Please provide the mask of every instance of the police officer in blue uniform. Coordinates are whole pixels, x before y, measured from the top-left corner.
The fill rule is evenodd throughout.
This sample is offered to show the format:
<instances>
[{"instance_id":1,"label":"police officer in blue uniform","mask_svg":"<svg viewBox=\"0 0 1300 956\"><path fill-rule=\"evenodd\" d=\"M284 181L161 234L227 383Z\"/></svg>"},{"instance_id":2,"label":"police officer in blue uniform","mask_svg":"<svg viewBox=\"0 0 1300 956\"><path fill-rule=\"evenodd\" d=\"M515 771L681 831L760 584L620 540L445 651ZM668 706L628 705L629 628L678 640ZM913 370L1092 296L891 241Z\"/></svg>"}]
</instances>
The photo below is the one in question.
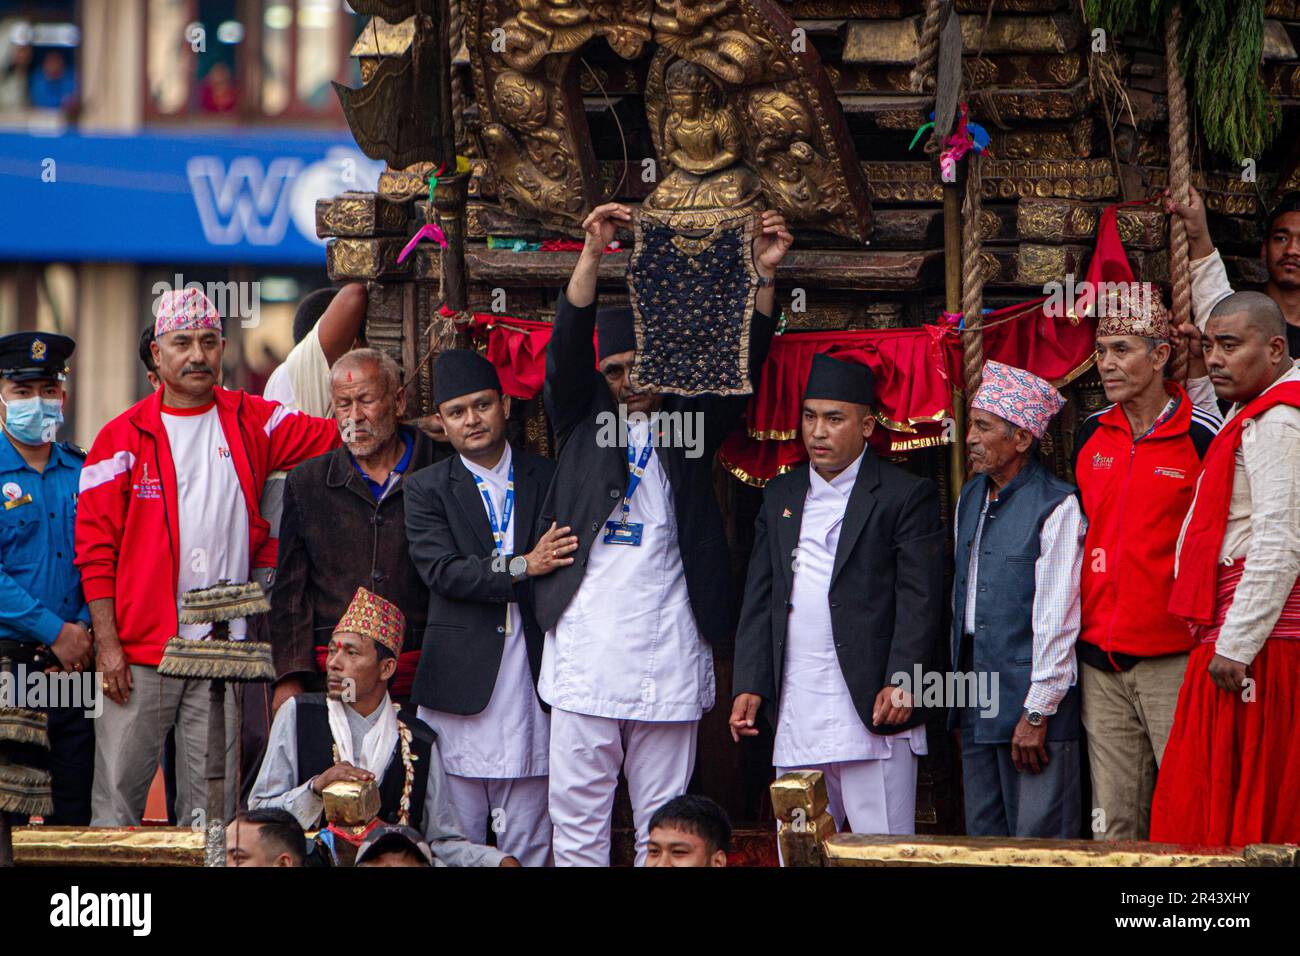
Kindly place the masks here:
<instances>
[{"instance_id":1,"label":"police officer in blue uniform","mask_svg":"<svg viewBox=\"0 0 1300 956\"><path fill-rule=\"evenodd\" d=\"M76 347L72 339L61 335L25 332L0 337L0 657L8 658L12 666L25 665L26 674L45 666L81 673L94 665L89 613L74 560L74 522L79 479L86 453L75 446L54 440L63 415L68 358ZM90 794L94 762L93 724L87 713L94 705L84 692L89 687L96 698L102 691L85 678L77 681L78 698L68 701L45 700L63 706L41 707L48 714L49 760L55 810L47 823L88 826L91 818ZM46 684L47 695L57 685Z\"/></svg>"}]
</instances>

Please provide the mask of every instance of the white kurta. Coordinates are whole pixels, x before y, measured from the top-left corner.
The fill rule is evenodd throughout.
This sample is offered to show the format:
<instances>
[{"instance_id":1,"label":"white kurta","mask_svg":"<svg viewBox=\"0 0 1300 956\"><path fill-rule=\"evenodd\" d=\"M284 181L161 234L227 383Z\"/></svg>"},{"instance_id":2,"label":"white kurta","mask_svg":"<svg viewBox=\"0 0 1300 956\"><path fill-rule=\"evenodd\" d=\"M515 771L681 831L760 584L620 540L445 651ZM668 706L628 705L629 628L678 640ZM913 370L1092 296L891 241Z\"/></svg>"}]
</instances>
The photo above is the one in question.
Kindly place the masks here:
<instances>
[{"instance_id":1,"label":"white kurta","mask_svg":"<svg viewBox=\"0 0 1300 956\"><path fill-rule=\"evenodd\" d=\"M862 456L828 483L811 467L809 490L805 496L787 632L778 723L774 745L773 764L784 769L837 762L889 759L897 742L907 741L913 754L927 754L926 730L923 725L886 737L868 731L854 705L836 653L829 603L831 575L847 505L862 462Z\"/></svg>"},{"instance_id":2,"label":"white kurta","mask_svg":"<svg viewBox=\"0 0 1300 956\"><path fill-rule=\"evenodd\" d=\"M508 612L510 623L492 695L486 708L476 715L455 715L420 707L417 715L437 732L444 770L449 774L465 777L498 779L540 776L548 773L549 720L542 710L534 690L519 606L512 602ZM506 488L513 456L509 444L496 466L488 470L462 457L463 465L487 484L498 522L504 519ZM504 553L513 555L518 509L517 501L503 540ZM487 503L481 505L487 515Z\"/></svg>"},{"instance_id":3,"label":"white kurta","mask_svg":"<svg viewBox=\"0 0 1300 956\"><path fill-rule=\"evenodd\" d=\"M644 523L640 546L605 544L603 529L590 550L586 571L577 592L552 631L547 632L539 686L541 695L551 706L582 715L657 722L695 721L714 704L715 682L711 651L700 635L690 605L680 553L670 485L656 450L649 456L644 475L632 499L629 521ZM638 453L649 439L649 422L632 423L632 441ZM609 520L621 519L621 498L612 509Z\"/></svg>"}]
</instances>

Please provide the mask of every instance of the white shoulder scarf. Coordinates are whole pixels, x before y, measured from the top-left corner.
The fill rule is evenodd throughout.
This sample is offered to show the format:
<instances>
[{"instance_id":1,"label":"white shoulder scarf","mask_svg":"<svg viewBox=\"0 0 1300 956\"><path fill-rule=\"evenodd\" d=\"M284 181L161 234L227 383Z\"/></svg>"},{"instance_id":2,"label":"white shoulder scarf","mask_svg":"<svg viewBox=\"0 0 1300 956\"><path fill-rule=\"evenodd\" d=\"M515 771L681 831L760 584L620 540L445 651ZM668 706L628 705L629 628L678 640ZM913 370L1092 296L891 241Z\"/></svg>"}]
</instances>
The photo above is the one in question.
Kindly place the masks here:
<instances>
[{"instance_id":1,"label":"white shoulder scarf","mask_svg":"<svg viewBox=\"0 0 1300 956\"><path fill-rule=\"evenodd\" d=\"M392 758L399 741L398 708L386 694L379 707L380 716L363 738L361 751L358 755L353 752L353 738L344 703L330 698L326 700L329 725L335 745L338 761L345 762L374 774L377 779L381 778Z\"/></svg>"}]
</instances>

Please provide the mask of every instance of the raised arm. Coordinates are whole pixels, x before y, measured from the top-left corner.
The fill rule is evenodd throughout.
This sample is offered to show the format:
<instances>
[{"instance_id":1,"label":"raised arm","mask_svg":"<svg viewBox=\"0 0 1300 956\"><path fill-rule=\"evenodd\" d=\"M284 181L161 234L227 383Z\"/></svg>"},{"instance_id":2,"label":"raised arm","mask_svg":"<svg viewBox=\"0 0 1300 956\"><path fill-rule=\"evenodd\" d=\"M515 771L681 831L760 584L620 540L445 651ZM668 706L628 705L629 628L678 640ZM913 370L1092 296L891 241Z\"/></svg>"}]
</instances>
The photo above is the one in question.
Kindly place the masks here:
<instances>
[{"instance_id":1,"label":"raised arm","mask_svg":"<svg viewBox=\"0 0 1300 956\"><path fill-rule=\"evenodd\" d=\"M559 297L550 341L547 348L544 390L544 404L557 436L566 433L586 411L594 388L599 385L595 371L596 355L593 340L595 326L598 273L604 250L613 239L619 224L631 222L631 211L626 205L608 203L594 209L584 221L585 243L566 288Z\"/></svg>"},{"instance_id":2,"label":"raised arm","mask_svg":"<svg viewBox=\"0 0 1300 956\"><path fill-rule=\"evenodd\" d=\"M1189 186L1190 195L1187 204L1166 200L1166 212L1181 219L1185 226L1189 249L1191 280L1192 313L1197 327L1203 331L1214 306L1233 291L1222 260L1214 246L1208 230L1206 207L1199 193Z\"/></svg>"}]
</instances>

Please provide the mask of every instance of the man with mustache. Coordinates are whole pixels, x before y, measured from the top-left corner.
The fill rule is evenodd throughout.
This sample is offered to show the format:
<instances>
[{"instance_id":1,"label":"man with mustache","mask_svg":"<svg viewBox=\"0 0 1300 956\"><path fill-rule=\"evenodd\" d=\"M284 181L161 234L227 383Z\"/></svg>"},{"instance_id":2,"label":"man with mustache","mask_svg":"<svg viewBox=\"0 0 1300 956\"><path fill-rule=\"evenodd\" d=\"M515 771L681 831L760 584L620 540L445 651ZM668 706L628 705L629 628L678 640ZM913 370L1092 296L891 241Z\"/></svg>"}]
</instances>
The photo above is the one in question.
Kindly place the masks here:
<instances>
[{"instance_id":1,"label":"man with mustache","mask_svg":"<svg viewBox=\"0 0 1300 956\"><path fill-rule=\"evenodd\" d=\"M249 798L249 809L281 808L291 813L306 830L322 825L325 789L337 782L376 782L380 803L377 820L416 830L434 855L448 866L518 866L518 862L497 849L471 843L460 831L439 756L436 734L420 720L401 711L388 692L408 627L398 607L360 586L331 634L327 655L325 693L302 694L287 701L275 716L266 754ZM335 831L335 840L347 838Z\"/></svg>"},{"instance_id":2,"label":"man with mustache","mask_svg":"<svg viewBox=\"0 0 1300 956\"><path fill-rule=\"evenodd\" d=\"M343 445L290 471L285 490L278 559L269 620L277 673L272 714L290 697L305 690L321 690L330 635L359 585L397 605L409 625L389 692L402 704L411 692L426 621L428 590L408 554L405 518L407 478L439 458L439 446L411 424L400 424L406 409L406 394L396 362L381 350L366 348L349 351L336 361L329 373L334 416Z\"/></svg>"},{"instance_id":3,"label":"man with mustache","mask_svg":"<svg viewBox=\"0 0 1300 956\"><path fill-rule=\"evenodd\" d=\"M630 308L596 308L598 268L618 226L631 222L631 209L611 202L594 209L584 221L585 245L565 291L560 295L547 354L544 399L559 445L556 475L542 504L539 527L570 526L578 540L573 562L534 582L538 622L546 632L538 693L552 706L549 799L556 866L608 866L610 857L610 821L620 768L627 778L637 836L637 864L644 864L650 816L668 799L685 791L693 772L699 716L713 705L715 692L711 643L732 634L736 616L730 590L730 556L713 487L713 456L744 411L746 396L666 397L632 386L637 344ZM760 278L751 325L749 367L752 378L762 368L774 330L774 275L793 240L780 215L763 212L750 253ZM683 447L656 447L647 415L661 408L679 416L698 415L703 431L702 453L689 458ZM622 406L628 429L610 441L603 423L617 417Z\"/></svg>"},{"instance_id":4,"label":"man with mustache","mask_svg":"<svg viewBox=\"0 0 1300 956\"><path fill-rule=\"evenodd\" d=\"M1195 496L1179 537L1169 610L1190 623L1193 643L1152 808L1152 840L1205 845L1300 842L1300 736L1294 723L1300 691L1300 390L1300 372L1289 357L1283 313L1271 296L1241 291L1216 304L1206 324L1206 364L1219 399L1233 403L1225 423L1207 451Z\"/></svg>"},{"instance_id":5,"label":"man with mustache","mask_svg":"<svg viewBox=\"0 0 1300 956\"><path fill-rule=\"evenodd\" d=\"M1037 459L1036 445L1065 401L1049 383L1026 371L989 360L984 364L982 384L971 402L967 443L973 476L963 487L956 510L956 542L951 657L960 672L996 673L997 700L986 710L971 701L950 711L949 728L960 730L967 835L1076 838L1080 822L1079 697L1074 646L1079 630L1083 520L1073 487L1052 475Z\"/></svg>"},{"instance_id":6,"label":"man with mustache","mask_svg":"<svg viewBox=\"0 0 1300 956\"><path fill-rule=\"evenodd\" d=\"M104 426L97 436L81 473L76 524L76 557L93 622L96 656L106 699L97 727L92 826L139 826L163 738L176 727L177 819L187 826L206 801L205 760L209 695L203 683L160 677L156 669L168 638L204 638L207 626L178 624L179 602L185 591L213 586L221 580L244 582L266 546L269 528L258 507L266 476L328 450L339 441L333 421L312 418L247 393L225 389L218 384L224 344L220 314L201 291L193 287L163 293L158 299L152 354L163 386ZM234 814L234 693L227 695L227 811ZM245 621L231 623L232 638L245 637Z\"/></svg>"},{"instance_id":7,"label":"man with mustache","mask_svg":"<svg viewBox=\"0 0 1300 956\"><path fill-rule=\"evenodd\" d=\"M1265 291L1283 313L1289 358L1300 359L1300 191L1292 191L1284 196L1267 215L1260 254L1269 276ZM1192 306L1197 325L1203 330L1215 305L1233 292L1222 260L1209 235L1206 210L1202 197L1192 188L1188 204L1166 201L1166 211L1179 216L1186 225L1191 260Z\"/></svg>"},{"instance_id":8,"label":"man with mustache","mask_svg":"<svg viewBox=\"0 0 1300 956\"><path fill-rule=\"evenodd\" d=\"M1110 309L1099 321L1096 338L1097 365L1107 397L1113 404L1086 419L1076 439L1074 471L1088 525L1082 574L1082 619L1077 649L1094 809L1093 836L1098 840L1145 840L1149 833L1151 797L1174 717L1174 709L1192 641L1184 622L1167 611L1177 534L1190 503L1202 458L1222 421L1200 355L1193 349L1187 390L1166 378L1171 354L1172 323L1156 288L1143 286L1143 294L1124 307Z\"/></svg>"}]
</instances>

